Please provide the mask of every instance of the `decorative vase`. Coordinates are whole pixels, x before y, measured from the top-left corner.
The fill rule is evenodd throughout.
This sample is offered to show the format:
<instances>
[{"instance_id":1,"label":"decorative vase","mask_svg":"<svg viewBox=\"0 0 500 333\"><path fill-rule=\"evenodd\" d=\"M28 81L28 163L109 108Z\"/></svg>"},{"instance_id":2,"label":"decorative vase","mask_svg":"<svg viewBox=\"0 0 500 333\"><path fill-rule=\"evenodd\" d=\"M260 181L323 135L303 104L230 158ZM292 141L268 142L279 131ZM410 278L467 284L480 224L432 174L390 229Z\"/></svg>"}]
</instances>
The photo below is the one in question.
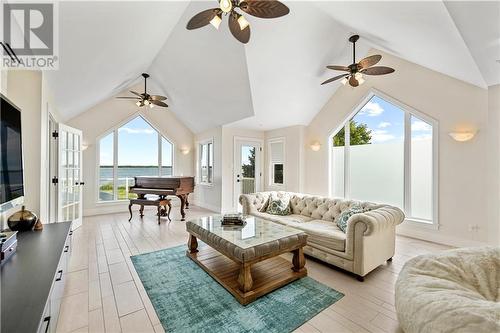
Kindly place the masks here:
<instances>
[{"instance_id":1,"label":"decorative vase","mask_svg":"<svg viewBox=\"0 0 500 333\"><path fill-rule=\"evenodd\" d=\"M8 218L7 223L9 227L12 231L19 231L19 232L32 230L34 225L38 221L38 217L31 211L25 210L25 206L22 206L22 210L15 213Z\"/></svg>"}]
</instances>

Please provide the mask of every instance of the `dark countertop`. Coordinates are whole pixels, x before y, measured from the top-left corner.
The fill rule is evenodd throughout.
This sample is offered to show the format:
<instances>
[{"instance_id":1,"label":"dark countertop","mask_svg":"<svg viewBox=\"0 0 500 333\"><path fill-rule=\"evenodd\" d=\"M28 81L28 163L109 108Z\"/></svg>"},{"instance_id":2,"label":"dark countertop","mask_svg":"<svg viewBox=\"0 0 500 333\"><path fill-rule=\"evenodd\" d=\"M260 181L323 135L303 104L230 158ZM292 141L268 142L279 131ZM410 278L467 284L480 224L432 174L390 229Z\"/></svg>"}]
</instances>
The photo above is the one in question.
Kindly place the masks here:
<instances>
[{"instance_id":1,"label":"dark countertop","mask_svg":"<svg viewBox=\"0 0 500 333\"><path fill-rule=\"evenodd\" d=\"M63 250L72 222L45 224L43 231L22 232L17 235L18 243L17 252L1 267L1 316L1 333L11 333L20 332L25 333L36 332L40 323Z\"/></svg>"}]
</instances>

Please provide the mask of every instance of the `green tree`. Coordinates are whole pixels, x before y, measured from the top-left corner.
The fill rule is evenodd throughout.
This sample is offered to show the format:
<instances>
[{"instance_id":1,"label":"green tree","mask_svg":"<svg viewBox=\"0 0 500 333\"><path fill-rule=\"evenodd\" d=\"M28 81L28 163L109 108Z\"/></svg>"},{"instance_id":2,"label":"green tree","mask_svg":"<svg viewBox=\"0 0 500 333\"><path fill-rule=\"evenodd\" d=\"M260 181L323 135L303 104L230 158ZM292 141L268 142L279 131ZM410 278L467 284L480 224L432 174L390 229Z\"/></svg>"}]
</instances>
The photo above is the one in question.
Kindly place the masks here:
<instances>
[{"instance_id":1,"label":"green tree","mask_svg":"<svg viewBox=\"0 0 500 333\"><path fill-rule=\"evenodd\" d=\"M358 124L357 122L350 120L350 145L356 145L371 144L371 137L372 139L371 131L366 124ZM345 127L344 127L334 136L333 141L334 146L345 146Z\"/></svg>"},{"instance_id":2,"label":"green tree","mask_svg":"<svg viewBox=\"0 0 500 333\"><path fill-rule=\"evenodd\" d=\"M248 158L248 159L250 163L248 164L244 164L242 165L243 173L243 177L246 178L255 178L255 159L256 149L255 147L250 150L250 155Z\"/></svg>"}]
</instances>

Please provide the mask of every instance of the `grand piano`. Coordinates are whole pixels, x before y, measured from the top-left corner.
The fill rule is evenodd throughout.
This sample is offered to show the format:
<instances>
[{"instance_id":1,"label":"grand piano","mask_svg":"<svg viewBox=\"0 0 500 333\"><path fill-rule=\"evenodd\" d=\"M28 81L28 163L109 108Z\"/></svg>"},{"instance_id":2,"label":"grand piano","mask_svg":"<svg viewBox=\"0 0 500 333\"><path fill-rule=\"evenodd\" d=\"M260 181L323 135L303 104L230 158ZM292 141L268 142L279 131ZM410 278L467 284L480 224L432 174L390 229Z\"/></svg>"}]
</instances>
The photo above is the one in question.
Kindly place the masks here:
<instances>
[{"instance_id":1,"label":"grand piano","mask_svg":"<svg viewBox=\"0 0 500 333\"><path fill-rule=\"evenodd\" d=\"M168 196L177 196L181 202L180 210L183 222L185 219L185 215L184 208L188 209L189 207L188 195L194 192L194 177L184 177L170 176L166 177L150 176L140 176L135 178L134 186L129 187L129 192L137 194L140 199L144 199L146 195L157 195L161 198L164 198Z\"/></svg>"}]
</instances>

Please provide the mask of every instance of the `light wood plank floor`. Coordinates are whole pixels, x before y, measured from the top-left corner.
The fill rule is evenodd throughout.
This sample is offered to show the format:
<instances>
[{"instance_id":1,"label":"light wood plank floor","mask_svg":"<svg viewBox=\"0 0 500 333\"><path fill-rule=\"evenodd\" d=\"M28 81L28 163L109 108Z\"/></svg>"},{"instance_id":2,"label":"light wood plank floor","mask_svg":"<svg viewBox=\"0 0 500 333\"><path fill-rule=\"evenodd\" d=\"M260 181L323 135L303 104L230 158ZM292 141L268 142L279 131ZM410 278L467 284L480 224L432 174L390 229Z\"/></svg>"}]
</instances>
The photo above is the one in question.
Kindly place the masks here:
<instances>
[{"instance_id":1,"label":"light wood plank floor","mask_svg":"<svg viewBox=\"0 0 500 333\"><path fill-rule=\"evenodd\" d=\"M188 241L184 222L180 221L178 209L172 209L173 221L169 224L164 222L158 227L153 211L147 209L143 222L138 218L138 214L134 211L134 219L129 223L127 213L85 217L82 226L73 233L73 244L64 297L61 307L60 317L56 332L89 332L93 333L110 332L164 332L156 313L134 269L129 256L184 244ZM301 333L310 332L400 332L394 307L394 283L400 270L405 262L416 255L443 250L449 247L404 237L398 237L395 257L393 262L380 267L366 277L365 282L361 283L351 276L314 260L307 260L306 266L311 277L345 294L342 299L316 316L296 331ZM211 214L209 210L193 207L187 213L188 218Z\"/></svg>"}]
</instances>

